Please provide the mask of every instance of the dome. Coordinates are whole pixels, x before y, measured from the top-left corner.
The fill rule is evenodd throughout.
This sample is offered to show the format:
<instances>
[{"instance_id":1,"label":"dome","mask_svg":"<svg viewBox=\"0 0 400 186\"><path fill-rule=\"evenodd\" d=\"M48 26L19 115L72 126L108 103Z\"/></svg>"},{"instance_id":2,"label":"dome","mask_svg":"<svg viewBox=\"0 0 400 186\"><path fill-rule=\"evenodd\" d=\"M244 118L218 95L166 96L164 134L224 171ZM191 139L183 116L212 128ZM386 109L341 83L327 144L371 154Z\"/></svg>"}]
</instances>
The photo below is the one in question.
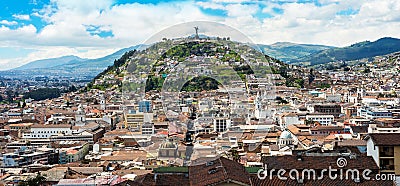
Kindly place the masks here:
<instances>
[{"instance_id":1,"label":"dome","mask_svg":"<svg viewBox=\"0 0 400 186\"><path fill-rule=\"evenodd\" d=\"M160 145L160 148L176 148L176 145L171 141L167 141L163 143Z\"/></svg>"},{"instance_id":2,"label":"dome","mask_svg":"<svg viewBox=\"0 0 400 186\"><path fill-rule=\"evenodd\" d=\"M291 133L288 131L286 130L282 132L280 136L280 139L291 139L292 137Z\"/></svg>"}]
</instances>

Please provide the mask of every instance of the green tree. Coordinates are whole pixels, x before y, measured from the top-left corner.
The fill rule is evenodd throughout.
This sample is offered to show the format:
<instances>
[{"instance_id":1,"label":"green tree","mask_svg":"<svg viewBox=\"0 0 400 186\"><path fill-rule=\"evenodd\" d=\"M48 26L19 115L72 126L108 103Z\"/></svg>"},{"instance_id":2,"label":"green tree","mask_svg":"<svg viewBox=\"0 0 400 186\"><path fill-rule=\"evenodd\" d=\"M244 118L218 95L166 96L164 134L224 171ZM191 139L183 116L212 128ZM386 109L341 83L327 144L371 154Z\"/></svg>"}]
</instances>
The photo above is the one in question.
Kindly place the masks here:
<instances>
[{"instance_id":1,"label":"green tree","mask_svg":"<svg viewBox=\"0 0 400 186\"><path fill-rule=\"evenodd\" d=\"M39 173L35 176L37 177L30 178L26 180L19 183L18 185L21 186L38 186L43 184L43 182L47 179Z\"/></svg>"},{"instance_id":2,"label":"green tree","mask_svg":"<svg viewBox=\"0 0 400 186\"><path fill-rule=\"evenodd\" d=\"M363 72L364 73L370 73L371 72L370 68L365 68Z\"/></svg>"},{"instance_id":3,"label":"green tree","mask_svg":"<svg viewBox=\"0 0 400 186\"><path fill-rule=\"evenodd\" d=\"M32 98L32 99L40 101L38 100L41 100L50 99L59 97L61 95L61 91L59 89L55 88L39 88L39 89L28 92L24 94L24 99Z\"/></svg>"}]
</instances>

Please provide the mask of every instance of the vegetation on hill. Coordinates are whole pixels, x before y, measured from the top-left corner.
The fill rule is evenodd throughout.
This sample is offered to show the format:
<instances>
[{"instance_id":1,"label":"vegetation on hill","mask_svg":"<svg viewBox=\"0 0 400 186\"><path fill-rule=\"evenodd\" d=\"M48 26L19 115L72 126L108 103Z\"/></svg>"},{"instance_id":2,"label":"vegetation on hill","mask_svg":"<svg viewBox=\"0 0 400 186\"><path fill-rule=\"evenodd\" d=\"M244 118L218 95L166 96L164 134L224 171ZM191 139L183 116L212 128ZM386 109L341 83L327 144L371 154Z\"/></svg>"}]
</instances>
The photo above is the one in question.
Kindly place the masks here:
<instances>
[{"instance_id":1,"label":"vegetation on hill","mask_svg":"<svg viewBox=\"0 0 400 186\"><path fill-rule=\"evenodd\" d=\"M42 100L55 98L60 97L61 93L61 92L59 89L55 88L41 88L28 92L26 92L23 97L25 99L31 98L35 100Z\"/></svg>"},{"instance_id":2,"label":"vegetation on hill","mask_svg":"<svg viewBox=\"0 0 400 186\"><path fill-rule=\"evenodd\" d=\"M169 68L166 67L164 60L168 58L182 62L187 58L192 55L199 56L221 56L219 61L225 62L229 62L230 65L236 72L242 80L245 80L245 75L248 74L254 73L251 69L249 65L245 64L241 65L236 65L232 63L237 62L244 62L244 59L241 58L239 54L234 51L219 44L211 42L188 42L173 47L164 53L162 55L158 61L153 66L149 75L146 83L146 87L145 91L157 90L161 90L162 86L167 74L169 74ZM200 76L194 78L188 82L186 82L182 88L182 90L191 91L209 90L213 90L217 89L220 84L216 80L206 77ZM164 67L159 70L156 68L161 66Z\"/></svg>"},{"instance_id":3,"label":"vegetation on hill","mask_svg":"<svg viewBox=\"0 0 400 186\"><path fill-rule=\"evenodd\" d=\"M219 82L212 78L204 76L198 76L200 77L195 77L184 84L182 88L182 91L186 91L188 92L193 91L212 90L218 89L218 86L221 85Z\"/></svg>"},{"instance_id":4,"label":"vegetation on hill","mask_svg":"<svg viewBox=\"0 0 400 186\"><path fill-rule=\"evenodd\" d=\"M113 65L108 66L105 70L100 73L89 83L88 84L86 88L87 90L92 89L97 89L104 90L113 86L116 84L120 86L121 84L120 80L110 81L106 81L101 84L96 84L95 86L95 80L97 80L101 78L105 75L108 74L117 75L117 76L121 74L122 70L120 67L125 66L127 62L131 56L133 56L136 52L136 50L133 50L126 52L118 59L114 60L114 61Z\"/></svg>"},{"instance_id":5,"label":"vegetation on hill","mask_svg":"<svg viewBox=\"0 0 400 186\"><path fill-rule=\"evenodd\" d=\"M218 62L224 65L218 65L212 67L217 74L225 75L218 81L212 78L200 75L194 77L183 85L181 91L190 91L213 90L218 89L221 85L225 83L226 77L231 77L238 76L242 81L247 82L246 75L255 73L253 70L236 50L247 52L252 49L246 47L232 50L227 43L222 44L209 41L197 42L199 41L191 41L176 45L163 52L157 59L148 59L140 55L154 55L149 50L160 51L168 43L161 42L151 46L143 51L133 51L125 53L120 59L114 61L114 65L110 66L104 71L96 76L96 78L86 87L89 89L98 89L103 90L115 86L129 90L137 90L138 83L126 83L123 88L120 79L114 77L123 77L128 72L138 74L146 71L150 62L152 67L147 74L147 80L145 86L145 91L157 90L160 91L163 86L165 80L170 74L175 66L185 61L194 56L210 56L206 60ZM291 69L291 66L267 55L262 55L246 60L262 61L266 60L270 66L258 65L256 71L263 74L279 74L285 79L284 86L304 87L306 83L303 77L301 77L304 72L300 69ZM192 63L183 65L195 65L202 64L204 61L199 61ZM113 77L115 81L107 81L107 77ZM223 67L225 65L231 66L230 71Z\"/></svg>"},{"instance_id":6,"label":"vegetation on hill","mask_svg":"<svg viewBox=\"0 0 400 186\"><path fill-rule=\"evenodd\" d=\"M303 57L325 50L334 48L335 47L320 45L304 44L300 44L285 42L279 42L271 45L259 45L260 49L262 50L264 54L268 55L287 63L291 63L291 62Z\"/></svg>"}]
</instances>

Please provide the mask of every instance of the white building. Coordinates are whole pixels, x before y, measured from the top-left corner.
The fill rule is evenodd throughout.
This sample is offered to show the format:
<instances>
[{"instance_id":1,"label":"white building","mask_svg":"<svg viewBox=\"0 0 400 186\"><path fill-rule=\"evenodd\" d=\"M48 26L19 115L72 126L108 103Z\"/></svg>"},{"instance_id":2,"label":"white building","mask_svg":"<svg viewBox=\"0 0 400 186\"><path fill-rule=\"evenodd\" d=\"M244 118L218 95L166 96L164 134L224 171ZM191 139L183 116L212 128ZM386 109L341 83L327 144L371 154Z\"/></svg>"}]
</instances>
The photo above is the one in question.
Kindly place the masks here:
<instances>
[{"instance_id":1,"label":"white building","mask_svg":"<svg viewBox=\"0 0 400 186\"><path fill-rule=\"evenodd\" d=\"M300 121L298 116L294 113L285 113L287 114L282 114L284 115L280 118L280 120L281 118L280 123L281 128L286 128L291 125L296 124L301 124L302 122Z\"/></svg>"},{"instance_id":2,"label":"white building","mask_svg":"<svg viewBox=\"0 0 400 186\"><path fill-rule=\"evenodd\" d=\"M325 94L325 98L327 102L341 102L342 96L339 94Z\"/></svg>"},{"instance_id":3,"label":"white building","mask_svg":"<svg viewBox=\"0 0 400 186\"><path fill-rule=\"evenodd\" d=\"M219 132L223 132L227 130L231 125L231 120L228 118L216 118L213 120L214 130L214 131Z\"/></svg>"},{"instance_id":4,"label":"white building","mask_svg":"<svg viewBox=\"0 0 400 186\"><path fill-rule=\"evenodd\" d=\"M141 131L142 135L153 135L155 130L154 125L154 123L146 122L144 122L141 127Z\"/></svg>"},{"instance_id":5,"label":"white building","mask_svg":"<svg viewBox=\"0 0 400 186\"><path fill-rule=\"evenodd\" d=\"M361 108L357 109L357 116L359 116L368 119L386 118L392 118L393 116L393 114L385 109L367 108L363 107L365 108Z\"/></svg>"},{"instance_id":6,"label":"white building","mask_svg":"<svg viewBox=\"0 0 400 186\"><path fill-rule=\"evenodd\" d=\"M334 120L334 116L332 115L307 115L306 118L306 120L316 121L323 125L331 125Z\"/></svg>"},{"instance_id":7,"label":"white building","mask_svg":"<svg viewBox=\"0 0 400 186\"><path fill-rule=\"evenodd\" d=\"M59 124L55 125L32 125L30 131L30 133L25 133L23 134L23 138L31 138L35 139L44 138L48 138L51 136L56 136L60 134L68 135L72 135L71 125L65 124Z\"/></svg>"},{"instance_id":8,"label":"white building","mask_svg":"<svg viewBox=\"0 0 400 186\"><path fill-rule=\"evenodd\" d=\"M83 109L82 105L80 105L79 104L78 109L75 115L75 125L78 126L84 126L86 123L86 114Z\"/></svg>"},{"instance_id":9,"label":"white building","mask_svg":"<svg viewBox=\"0 0 400 186\"><path fill-rule=\"evenodd\" d=\"M389 173L399 175L400 173L400 156L397 155L400 153L400 133L373 133L367 135L364 140L367 140L367 156L371 156L380 169L380 173Z\"/></svg>"},{"instance_id":10,"label":"white building","mask_svg":"<svg viewBox=\"0 0 400 186\"><path fill-rule=\"evenodd\" d=\"M396 127L384 127L378 126L375 124L370 124L368 127L368 133L400 133L400 128Z\"/></svg>"}]
</instances>

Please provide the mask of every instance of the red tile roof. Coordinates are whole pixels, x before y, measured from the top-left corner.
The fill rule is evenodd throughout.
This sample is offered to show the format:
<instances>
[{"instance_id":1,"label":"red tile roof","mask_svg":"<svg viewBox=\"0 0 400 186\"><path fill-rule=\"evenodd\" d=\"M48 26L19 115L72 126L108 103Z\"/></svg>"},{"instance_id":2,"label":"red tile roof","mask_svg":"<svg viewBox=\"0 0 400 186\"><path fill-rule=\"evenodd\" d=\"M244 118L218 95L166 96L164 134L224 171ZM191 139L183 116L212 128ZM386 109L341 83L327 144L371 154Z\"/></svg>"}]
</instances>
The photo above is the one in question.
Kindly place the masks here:
<instances>
[{"instance_id":1,"label":"red tile roof","mask_svg":"<svg viewBox=\"0 0 400 186\"><path fill-rule=\"evenodd\" d=\"M400 133L371 133L373 134L368 134L368 135L365 139L371 138L375 145L380 146L400 146Z\"/></svg>"},{"instance_id":2,"label":"red tile roof","mask_svg":"<svg viewBox=\"0 0 400 186\"><path fill-rule=\"evenodd\" d=\"M278 179L278 177L273 175L272 179L269 179L269 175L266 179L260 179L256 176L252 176L252 185L263 185L284 186L292 185L295 186L312 186L316 185L331 186L374 186L378 185L381 186L393 186L395 185L393 181L388 180L384 181L370 180L360 180L359 184L358 182L357 184L354 180L348 179L331 179L328 177L324 177L323 179L319 180L304 180L303 183L300 183L296 180L289 179L285 180Z\"/></svg>"},{"instance_id":3,"label":"red tile roof","mask_svg":"<svg viewBox=\"0 0 400 186\"><path fill-rule=\"evenodd\" d=\"M205 164L197 165L189 167L189 173L190 185L196 186L201 185L209 185L222 183L227 182L234 182L244 185L250 185L250 177L248 173L245 169L244 166L237 162L228 159L223 157L221 157L216 159Z\"/></svg>"},{"instance_id":4,"label":"red tile roof","mask_svg":"<svg viewBox=\"0 0 400 186\"><path fill-rule=\"evenodd\" d=\"M299 170L306 169L315 169L317 170L328 169L330 166L335 169L339 168L336 163L339 156L308 156L302 155L300 161L300 157L294 156L277 156L263 157L262 162L267 165L268 169L295 169ZM351 159L348 157L344 157L347 161L346 169L366 169L377 170L379 169L372 157L359 155L355 157L357 158Z\"/></svg>"}]
</instances>

